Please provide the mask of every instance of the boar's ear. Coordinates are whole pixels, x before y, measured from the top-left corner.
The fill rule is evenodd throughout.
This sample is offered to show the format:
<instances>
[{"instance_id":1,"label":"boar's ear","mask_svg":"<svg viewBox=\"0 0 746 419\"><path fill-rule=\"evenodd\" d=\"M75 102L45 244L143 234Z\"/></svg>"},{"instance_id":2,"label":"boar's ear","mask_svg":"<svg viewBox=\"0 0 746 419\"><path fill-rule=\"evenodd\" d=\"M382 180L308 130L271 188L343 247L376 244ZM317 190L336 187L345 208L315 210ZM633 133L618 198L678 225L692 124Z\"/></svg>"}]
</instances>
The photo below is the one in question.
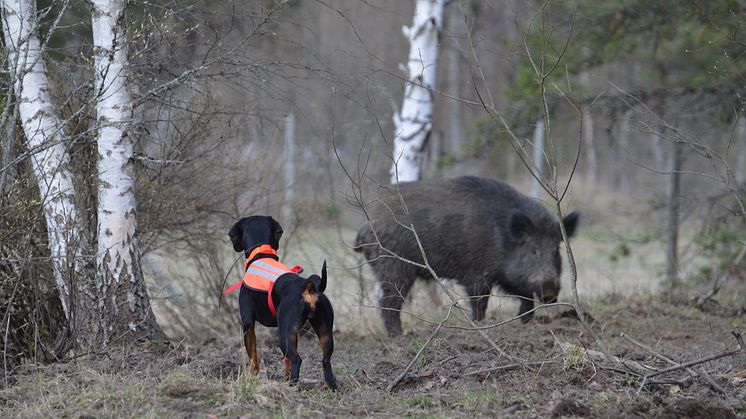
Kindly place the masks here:
<instances>
[{"instance_id":1,"label":"boar's ear","mask_svg":"<svg viewBox=\"0 0 746 419\"><path fill-rule=\"evenodd\" d=\"M279 243L283 233L283 230L278 221L277 222L274 218L270 217L270 222L272 226L273 237L275 242L275 244L274 242L275 248L279 248Z\"/></svg>"},{"instance_id":2,"label":"boar's ear","mask_svg":"<svg viewBox=\"0 0 746 419\"><path fill-rule=\"evenodd\" d=\"M241 221L235 223L229 231L228 234L232 242L234 250L238 252L245 250L242 242L243 231L241 227Z\"/></svg>"},{"instance_id":3,"label":"boar's ear","mask_svg":"<svg viewBox=\"0 0 746 419\"><path fill-rule=\"evenodd\" d=\"M509 223L511 236L515 239L519 239L523 237L533 229L533 224L529 217L520 211L516 211L511 214Z\"/></svg>"},{"instance_id":4,"label":"boar's ear","mask_svg":"<svg viewBox=\"0 0 746 419\"><path fill-rule=\"evenodd\" d=\"M580 214L575 211L567 215L563 218L563 222L568 238L573 236L577 228L579 222Z\"/></svg>"}]
</instances>

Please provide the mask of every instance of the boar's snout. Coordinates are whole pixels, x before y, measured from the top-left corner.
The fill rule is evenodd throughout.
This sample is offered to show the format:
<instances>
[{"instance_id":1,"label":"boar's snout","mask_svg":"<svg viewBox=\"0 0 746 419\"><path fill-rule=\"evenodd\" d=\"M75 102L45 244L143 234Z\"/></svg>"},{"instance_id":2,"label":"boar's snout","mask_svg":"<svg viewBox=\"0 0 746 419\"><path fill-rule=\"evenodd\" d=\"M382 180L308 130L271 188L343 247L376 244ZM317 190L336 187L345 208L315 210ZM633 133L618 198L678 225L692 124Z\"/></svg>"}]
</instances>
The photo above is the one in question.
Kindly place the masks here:
<instances>
[{"instance_id":1,"label":"boar's snout","mask_svg":"<svg viewBox=\"0 0 746 419\"><path fill-rule=\"evenodd\" d=\"M557 303L558 299L556 295L552 296L542 296L542 303L545 304L553 304Z\"/></svg>"},{"instance_id":2,"label":"boar's snout","mask_svg":"<svg viewBox=\"0 0 746 419\"><path fill-rule=\"evenodd\" d=\"M557 302L560 289L559 284L556 284L555 281L548 281L543 283L537 293L538 299L544 304L553 304Z\"/></svg>"}]
</instances>

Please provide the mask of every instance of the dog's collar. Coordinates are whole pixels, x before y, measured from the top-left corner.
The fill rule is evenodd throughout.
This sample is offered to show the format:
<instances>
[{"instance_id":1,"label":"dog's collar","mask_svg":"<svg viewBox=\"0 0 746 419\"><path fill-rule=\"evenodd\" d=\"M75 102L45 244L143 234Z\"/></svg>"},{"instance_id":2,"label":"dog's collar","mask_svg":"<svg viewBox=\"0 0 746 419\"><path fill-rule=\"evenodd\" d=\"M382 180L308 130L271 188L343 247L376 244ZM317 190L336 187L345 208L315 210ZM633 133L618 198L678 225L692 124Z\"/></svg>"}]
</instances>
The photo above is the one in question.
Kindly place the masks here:
<instances>
[{"instance_id":1,"label":"dog's collar","mask_svg":"<svg viewBox=\"0 0 746 419\"><path fill-rule=\"evenodd\" d=\"M249 263L253 261L256 256L260 254L267 254L277 256L277 252L271 245L267 244L263 244L258 246L251 251L249 255L246 259L244 263L244 272L248 267Z\"/></svg>"}]
</instances>

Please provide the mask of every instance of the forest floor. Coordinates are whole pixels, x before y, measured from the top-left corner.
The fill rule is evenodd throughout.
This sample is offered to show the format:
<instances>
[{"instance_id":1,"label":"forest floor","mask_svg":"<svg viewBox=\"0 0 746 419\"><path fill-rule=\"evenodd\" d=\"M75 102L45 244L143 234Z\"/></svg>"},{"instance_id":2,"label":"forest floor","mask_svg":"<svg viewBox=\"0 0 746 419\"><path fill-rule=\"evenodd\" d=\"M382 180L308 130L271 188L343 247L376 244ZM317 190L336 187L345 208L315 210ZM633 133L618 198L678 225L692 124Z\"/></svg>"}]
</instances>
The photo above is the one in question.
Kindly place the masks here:
<instances>
[{"instance_id":1,"label":"forest floor","mask_svg":"<svg viewBox=\"0 0 746 419\"><path fill-rule=\"evenodd\" d=\"M301 354L304 358L300 384L291 386L281 380L282 361L271 330L261 334L258 344L262 367L259 377L248 376L240 335L204 342L174 342L167 351L156 351L147 344L104 356L84 356L49 365L26 365L14 372L12 386L0 392L0 417L292 417L407 416L450 417L454 416L529 417L702 417L715 418L746 416L746 353L742 352L691 367L695 372L680 370L658 375L643 387L641 378L617 364L613 367L592 350L600 350L565 306L544 310L529 323L513 322L486 330L489 336L505 353L521 358L524 365L496 354L476 331L442 328L398 386L388 393L387 385L402 372L434 330L423 324L414 331L393 341L380 334L359 335L346 331L336 333L333 363L340 391L325 391L321 380L320 353L312 335L301 339ZM739 347L731 331L744 328L744 309L725 310L717 305L704 310L685 302L641 294L622 297L597 297L588 303L594 327L617 358L645 365L651 372L671 366L622 337L622 333L677 362L695 361ZM497 323L492 317L481 324Z\"/></svg>"}]
</instances>

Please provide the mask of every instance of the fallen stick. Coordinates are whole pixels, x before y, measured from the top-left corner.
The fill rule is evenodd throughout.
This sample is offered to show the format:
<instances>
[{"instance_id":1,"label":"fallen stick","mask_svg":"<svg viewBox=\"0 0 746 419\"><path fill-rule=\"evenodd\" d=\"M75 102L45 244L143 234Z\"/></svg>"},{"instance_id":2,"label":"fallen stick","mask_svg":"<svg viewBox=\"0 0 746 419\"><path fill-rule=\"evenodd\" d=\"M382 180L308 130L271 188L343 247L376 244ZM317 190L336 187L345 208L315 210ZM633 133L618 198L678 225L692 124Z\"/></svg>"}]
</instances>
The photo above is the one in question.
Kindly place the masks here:
<instances>
[{"instance_id":1,"label":"fallen stick","mask_svg":"<svg viewBox=\"0 0 746 419\"><path fill-rule=\"evenodd\" d=\"M733 334L736 339L736 340L740 347L744 352L745 356L746 354L746 345L744 342L742 335L739 331L735 330L734 329L731 333Z\"/></svg>"},{"instance_id":2,"label":"fallen stick","mask_svg":"<svg viewBox=\"0 0 746 419\"><path fill-rule=\"evenodd\" d=\"M735 355L741 352L740 346L739 348L729 351L722 352L717 354L706 357L698 360L692 361L668 368L646 375L648 379L662 374L671 372L712 361L725 357Z\"/></svg>"},{"instance_id":3,"label":"fallen stick","mask_svg":"<svg viewBox=\"0 0 746 419\"><path fill-rule=\"evenodd\" d=\"M674 366L651 373L644 376L641 384L637 392L640 393L647 383L650 378L663 374L683 369L715 360L725 357L735 355L743 351L739 346L737 349L726 351L703 358L685 363Z\"/></svg>"},{"instance_id":4,"label":"fallen stick","mask_svg":"<svg viewBox=\"0 0 746 419\"><path fill-rule=\"evenodd\" d=\"M389 384L386 389L387 392L391 392L396 385L402 380L410 369L435 337L443 324L447 321L451 314L453 306L450 306L447 314L441 321L434 330L428 340L425 342L402 372L392 381Z\"/></svg>"},{"instance_id":5,"label":"fallen stick","mask_svg":"<svg viewBox=\"0 0 746 419\"><path fill-rule=\"evenodd\" d=\"M648 352L657 358L676 366L681 364L672 359L654 351L643 344L635 340L624 333L621 333L621 337L639 348L644 350ZM698 376L706 380L713 390L721 393L725 393L725 390L719 385L713 381L710 377L703 373L701 373L690 368L686 366L686 370L693 375Z\"/></svg>"},{"instance_id":6,"label":"fallen stick","mask_svg":"<svg viewBox=\"0 0 746 419\"><path fill-rule=\"evenodd\" d=\"M504 365L496 367L475 371L469 372L464 373L464 376L478 375L479 374L486 373L503 370L506 370L523 366L538 365L544 365L557 363L557 361L549 360L544 361L528 362L524 364L517 363Z\"/></svg>"}]
</instances>

